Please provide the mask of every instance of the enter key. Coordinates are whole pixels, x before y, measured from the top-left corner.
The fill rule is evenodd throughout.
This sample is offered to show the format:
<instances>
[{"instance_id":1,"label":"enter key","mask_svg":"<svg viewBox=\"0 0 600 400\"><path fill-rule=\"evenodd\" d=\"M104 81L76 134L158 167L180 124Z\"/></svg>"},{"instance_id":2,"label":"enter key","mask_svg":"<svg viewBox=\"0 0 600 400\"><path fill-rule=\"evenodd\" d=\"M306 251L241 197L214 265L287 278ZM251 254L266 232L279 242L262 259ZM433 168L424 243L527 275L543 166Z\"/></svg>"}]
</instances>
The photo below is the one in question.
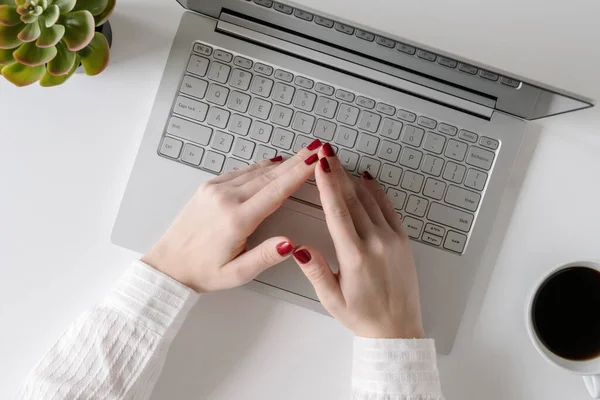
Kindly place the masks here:
<instances>
[{"instance_id":1,"label":"enter key","mask_svg":"<svg viewBox=\"0 0 600 400\"><path fill-rule=\"evenodd\" d=\"M445 199L446 203L471 211L476 211L480 202L481 196L480 194L467 190L461 188L450 184Z\"/></svg>"}]
</instances>

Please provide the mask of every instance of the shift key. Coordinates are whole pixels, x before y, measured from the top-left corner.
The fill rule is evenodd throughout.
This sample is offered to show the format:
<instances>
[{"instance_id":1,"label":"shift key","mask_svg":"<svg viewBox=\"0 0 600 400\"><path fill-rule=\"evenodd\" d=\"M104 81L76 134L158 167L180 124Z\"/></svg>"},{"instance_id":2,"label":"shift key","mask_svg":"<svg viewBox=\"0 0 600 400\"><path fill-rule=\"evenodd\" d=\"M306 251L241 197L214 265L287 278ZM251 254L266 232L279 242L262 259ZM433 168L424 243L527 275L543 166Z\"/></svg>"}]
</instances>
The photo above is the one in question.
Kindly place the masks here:
<instances>
[{"instance_id":1,"label":"shift key","mask_svg":"<svg viewBox=\"0 0 600 400\"><path fill-rule=\"evenodd\" d=\"M168 124L167 129L168 134L202 145L208 145L212 134L212 129L201 125L199 125L183 119L175 117L171 117Z\"/></svg>"},{"instance_id":2,"label":"shift key","mask_svg":"<svg viewBox=\"0 0 600 400\"><path fill-rule=\"evenodd\" d=\"M473 215L438 203L432 203L429 210L428 219L431 221L435 222L466 232L470 230L474 217Z\"/></svg>"}]
</instances>

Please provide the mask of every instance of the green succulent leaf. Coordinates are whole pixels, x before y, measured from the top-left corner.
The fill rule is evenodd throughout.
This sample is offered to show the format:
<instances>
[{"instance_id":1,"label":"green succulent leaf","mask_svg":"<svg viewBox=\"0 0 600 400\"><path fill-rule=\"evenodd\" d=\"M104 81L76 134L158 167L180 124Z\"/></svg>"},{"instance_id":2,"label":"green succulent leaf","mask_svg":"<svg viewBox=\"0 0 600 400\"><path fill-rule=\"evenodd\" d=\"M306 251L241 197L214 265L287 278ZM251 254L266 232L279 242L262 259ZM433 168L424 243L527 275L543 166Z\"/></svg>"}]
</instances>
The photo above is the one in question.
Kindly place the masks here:
<instances>
[{"instance_id":1,"label":"green succulent leaf","mask_svg":"<svg viewBox=\"0 0 600 400\"><path fill-rule=\"evenodd\" d=\"M78 0L54 0L54 4L59 7L61 15L62 14L66 14L73 10L77 1Z\"/></svg>"},{"instance_id":2,"label":"green succulent leaf","mask_svg":"<svg viewBox=\"0 0 600 400\"><path fill-rule=\"evenodd\" d=\"M16 11L21 15L28 15L30 13L28 8L23 5L19 5Z\"/></svg>"},{"instance_id":3,"label":"green succulent leaf","mask_svg":"<svg viewBox=\"0 0 600 400\"><path fill-rule=\"evenodd\" d=\"M0 5L0 24L6 26L13 26L17 25L21 23L20 19L20 15L17 11L17 7L13 5L14 6L4 5Z\"/></svg>"},{"instance_id":4,"label":"green succulent leaf","mask_svg":"<svg viewBox=\"0 0 600 400\"><path fill-rule=\"evenodd\" d=\"M41 5L44 10L48 8L48 0L41 0Z\"/></svg>"},{"instance_id":5,"label":"green succulent leaf","mask_svg":"<svg viewBox=\"0 0 600 400\"><path fill-rule=\"evenodd\" d=\"M0 24L0 49L10 49L15 48L23 42L18 38L18 36L24 25L22 24L9 27Z\"/></svg>"},{"instance_id":6,"label":"green succulent leaf","mask_svg":"<svg viewBox=\"0 0 600 400\"><path fill-rule=\"evenodd\" d=\"M59 6L53 5L46 9L47 10L43 13L45 28L46 26L48 28L52 26L57 22L60 15L60 11L58 7Z\"/></svg>"},{"instance_id":7,"label":"green succulent leaf","mask_svg":"<svg viewBox=\"0 0 600 400\"><path fill-rule=\"evenodd\" d=\"M65 44L61 40L56 46L57 51L57 55L47 64L48 73L55 76L59 76L67 74L72 68L76 58L77 54L68 50Z\"/></svg>"},{"instance_id":8,"label":"green succulent leaf","mask_svg":"<svg viewBox=\"0 0 600 400\"><path fill-rule=\"evenodd\" d=\"M66 74L60 76L56 76L52 75L47 71L40 81L40 85L44 87L50 87L60 85L69 79L75 72L79 66L80 62L79 60L79 56L76 57L74 64L70 71Z\"/></svg>"},{"instance_id":9,"label":"green succulent leaf","mask_svg":"<svg viewBox=\"0 0 600 400\"><path fill-rule=\"evenodd\" d=\"M81 10L64 15L59 19L61 24L65 26L66 30L63 39L70 51L78 51L86 47L94 37L94 19L91 13L86 10Z\"/></svg>"},{"instance_id":10,"label":"green succulent leaf","mask_svg":"<svg viewBox=\"0 0 600 400\"><path fill-rule=\"evenodd\" d=\"M20 17L21 21L27 24L30 24L38 20L38 16L31 14L25 14Z\"/></svg>"},{"instance_id":11,"label":"green succulent leaf","mask_svg":"<svg viewBox=\"0 0 600 400\"><path fill-rule=\"evenodd\" d=\"M40 25L37 21L26 25L23 29L18 35L18 39L24 42L30 42L34 41L40 37L41 31Z\"/></svg>"},{"instance_id":12,"label":"green succulent leaf","mask_svg":"<svg viewBox=\"0 0 600 400\"><path fill-rule=\"evenodd\" d=\"M56 47L39 48L33 43L26 43L21 46L13 53L13 57L22 64L32 67L45 64L51 60L57 55L57 51Z\"/></svg>"},{"instance_id":13,"label":"green succulent leaf","mask_svg":"<svg viewBox=\"0 0 600 400\"><path fill-rule=\"evenodd\" d=\"M96 32L93 39L88 46L79 52L84 70L86 74L92 76L101 73L107 66L110 59L110 51L108 42L106 38L103 34Z\"/></svg>"},{"instance_id":14,"label":"green succulent leaf","mask_svg":"<svg viewBox=\"0 0 600 400\"><path fill-rule=\"evenodd\" d=\"M113 12L115 8L116 4L116 0L108 0L107 5L103 12L93 18L95 18L95 26L99 26L105 23L109 18Z\"/></svg>"},{"instance_id":15,"label":"green succulent leaf","mask_svg":"<svg viewBox=\"0 0 600 400\"><path fill-rule=\"evenodd\" d=\"M14 0L0 0L0 5L8 5L13 6L18 5L16 1ZM18 0L20 1L22 0Z\"/></svg>"},{"instance_id":16,"label":"green succulent leaf","mask_svg":"<svg viewBox=\"0 0 600 400\"><path fill-rule=\"evenodd\" d=\"M3 77L15 85L20 87L29 85L41 79L44 74L46 69L44 65L41 65L33 67L28 66L18 63L14 63L2 68L2 73Z\"/></svg>"},{"instance_id":17,"label":"green succulent leaf","mask_svg":"<svg viewBox=\"0 0 600 400\"><path fill-rule=\"evenodd\" d=\"M76 4L73 11L86 10L90 12L94 16L101 14L106 8L108 4L108 0L77 0Z\"/></svg>"},{"instance_id":18,"label":"green succulent leaf","mask_svg":"<svg viewBox=\"0 0 600 400\"><path fill-rule=\"evenodd\" d=\"M15 60L12 54L14 50L10 49L0 49L0 66L3 66L11 64L16 61Z\"/></svg>"},{"instance_id":19,"label":"green succulent leaf","mask_svg":"<svg viewBox=\"0 0 600 400\"><path fill-rule=\"evenodd\" d=\"M12 2L18 6L21 6L25 4L26 0L13 0ZM3 0L0 0L0 4L2 1ZM4 0L7 1L11 1L9 0Z\"/></svg>"},{"instance_id":20,"label":"green succulent leaf","mask_svg":"<svg viewBox=\"0 0 600 400\"><path fill-rule=\"evenodd\" d=\"M58 24L48 28L42 27L40 36L36 42L37 47L43 48L55 46L62 38L64 36L65 30L64 26Z\"/></svg>"}]
</instances>

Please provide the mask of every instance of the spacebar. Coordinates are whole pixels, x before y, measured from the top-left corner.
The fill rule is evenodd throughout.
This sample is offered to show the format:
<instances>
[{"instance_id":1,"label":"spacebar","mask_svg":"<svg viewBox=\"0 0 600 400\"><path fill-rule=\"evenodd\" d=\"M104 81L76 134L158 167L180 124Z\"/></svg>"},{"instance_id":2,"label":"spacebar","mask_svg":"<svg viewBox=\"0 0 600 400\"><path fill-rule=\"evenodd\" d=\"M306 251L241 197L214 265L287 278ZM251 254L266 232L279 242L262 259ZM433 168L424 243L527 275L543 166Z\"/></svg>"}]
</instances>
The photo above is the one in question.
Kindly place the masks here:
<instances>
[{"instance_id":1,"label":"spacebar","mask_svg":"<svg viewBox=\"0 0 600 400\"><path fill-rule=\"evenodd\" d=\"M291 196L291 199L299 201L303 203L306 203L317 208L322 209L319 193L317 186L305 183Z\"/></svg>"}]
</instances>

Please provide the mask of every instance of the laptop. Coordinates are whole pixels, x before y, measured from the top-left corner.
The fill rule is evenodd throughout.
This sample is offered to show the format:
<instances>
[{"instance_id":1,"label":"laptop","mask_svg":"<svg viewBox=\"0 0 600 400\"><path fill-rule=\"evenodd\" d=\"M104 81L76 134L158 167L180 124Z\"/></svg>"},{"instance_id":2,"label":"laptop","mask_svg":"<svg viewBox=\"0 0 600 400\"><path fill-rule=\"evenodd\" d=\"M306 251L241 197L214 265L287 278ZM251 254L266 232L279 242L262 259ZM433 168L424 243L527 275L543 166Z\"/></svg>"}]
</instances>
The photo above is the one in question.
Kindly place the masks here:
<instances>
[{"instance_id":1,"label":"laptop","mask_svg":"<svg viewBox=\"0 0 600 400\"><path fill-rule=\"evenodd\" d=\"M143 253L157 241L201 183L222 174L277 155L288 157L316 138L333 145L344 165L357 176L366 171L378 179L393 203L411 239L416 258L426 334L436 340L439 353L450 354L473 282L488 242L526 130L526 121L591 107L591 100L536 85L494 68L484 67L444 52L420 46L404 38L349 23L334 15L319 15L309 10L270 0L178 0L187 10L182 16L131 175L111 234L113 243ZM282 208L266 220L248 242L252 247L275 235L288 235L297 243L319 247L334 269L337 263L314 181L308 181ZM248 287L325 314L311 285L292 260L267 270Z\"/></svg>"}]
</instances>

